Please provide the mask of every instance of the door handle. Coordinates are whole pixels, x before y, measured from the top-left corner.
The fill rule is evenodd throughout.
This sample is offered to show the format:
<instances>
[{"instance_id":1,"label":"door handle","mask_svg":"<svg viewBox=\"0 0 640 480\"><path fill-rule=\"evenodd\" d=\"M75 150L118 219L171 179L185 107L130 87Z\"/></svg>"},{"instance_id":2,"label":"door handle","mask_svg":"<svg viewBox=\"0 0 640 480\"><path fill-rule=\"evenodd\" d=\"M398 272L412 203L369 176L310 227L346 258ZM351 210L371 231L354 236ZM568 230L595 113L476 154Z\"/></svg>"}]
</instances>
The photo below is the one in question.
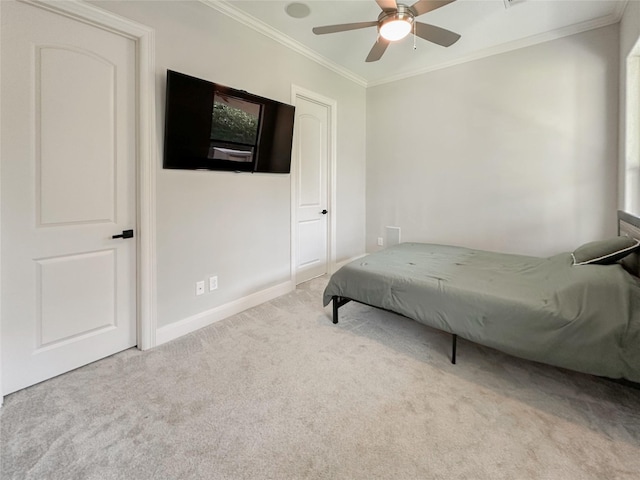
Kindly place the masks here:
<instances>
[{"instance_id":1,"label":"door handle","mask_svg":"<svg viewBox=\"0 0 640 480\"><path fill-rule=\"evenodd\" d=\"M325 209L323 209L320 213L324 215L325 215L329 212Z\"/></svg>"},{"instance_id":2,"label":"door handle","mask_svg":"<svg viewBox=\"0 0 640 480\"><path fill-rule=\"evenodd\" d=\"M124 230L123 229L122 234L117 235L113 235L112 238L113 239L121 238L125 239L132 238L134 237L134 233L133 230Z\"/></svg>"}]
</instances>

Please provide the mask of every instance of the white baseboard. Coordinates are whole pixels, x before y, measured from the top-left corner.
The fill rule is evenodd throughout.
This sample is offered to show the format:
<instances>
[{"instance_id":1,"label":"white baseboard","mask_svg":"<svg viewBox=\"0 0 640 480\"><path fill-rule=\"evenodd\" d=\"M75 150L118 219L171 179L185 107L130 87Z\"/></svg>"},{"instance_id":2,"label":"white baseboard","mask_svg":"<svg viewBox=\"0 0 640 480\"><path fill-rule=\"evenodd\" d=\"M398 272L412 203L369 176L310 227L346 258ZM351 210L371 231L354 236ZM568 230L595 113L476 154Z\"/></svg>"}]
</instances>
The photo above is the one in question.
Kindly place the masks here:
<instances>
[{"instance_id":1,"label":"white baseboard","mask_svg":"<svg viewBox=\"0 0 640 480\"><path fill-rule=\"evenodd\" d=\"M291 281L283 283L255 293L203 312L178 321L166 326L157 329L156 338L156 345L163 344L204 327L258 305L293 291L295 287Z\"/></svg>"}]
</instances>

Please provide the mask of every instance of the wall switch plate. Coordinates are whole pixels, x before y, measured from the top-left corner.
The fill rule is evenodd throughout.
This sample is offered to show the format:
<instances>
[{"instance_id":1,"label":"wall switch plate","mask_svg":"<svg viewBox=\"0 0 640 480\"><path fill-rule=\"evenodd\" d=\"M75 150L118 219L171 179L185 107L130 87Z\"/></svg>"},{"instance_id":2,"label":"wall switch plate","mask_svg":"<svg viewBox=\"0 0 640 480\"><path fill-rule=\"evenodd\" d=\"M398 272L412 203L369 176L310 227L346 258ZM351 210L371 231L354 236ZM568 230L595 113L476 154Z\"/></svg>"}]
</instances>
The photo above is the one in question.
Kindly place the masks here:
<instances>
[{"instance_id":1,"label":"wall switch plate","mask_svg":"<svg viewBox=\"0 0 640 480\"><path fill-rule=\"evenodd\" d=\"M204 294L205 290L205 283L204 281L200 281L196 283L196 295L198 296Z\"/></svg>"},{"instance_id":2,"label":"wall switch plate","mask_svg":"<svg viewBox=\"0 0 640 480\"><path fill-rule=\"evenodd\" d=\"M218 277L216 276L210 276L209 279L209 291L212 291L217 289L218 287Z\"/></svg>"},{"instance_id":3,"label":"wall switch plate","mask_svg":"<svg viewBox=\"0 0 640 480\"><path fill-rule=\"evenodd\" d=\"M378 246L382 246L384 245L384 241L383 237L378 237L377 240L377 244Z\"/></svg>"}]
</instances>

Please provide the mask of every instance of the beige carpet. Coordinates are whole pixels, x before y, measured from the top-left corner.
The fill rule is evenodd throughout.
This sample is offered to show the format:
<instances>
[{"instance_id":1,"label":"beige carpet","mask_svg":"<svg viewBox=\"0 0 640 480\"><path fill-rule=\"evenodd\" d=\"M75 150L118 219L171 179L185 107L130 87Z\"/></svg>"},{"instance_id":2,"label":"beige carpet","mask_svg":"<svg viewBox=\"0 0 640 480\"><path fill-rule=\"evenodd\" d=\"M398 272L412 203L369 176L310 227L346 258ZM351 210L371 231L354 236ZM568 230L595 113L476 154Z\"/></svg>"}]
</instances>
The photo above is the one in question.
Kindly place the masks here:
<instances>
[{"instance_id":1,"label":"beige carpet","mask_svg":"<svg viewBox=\"0 0 640 480\"><path fill-rule=\"evenodd\" d=\"M130 350L6 397L1 413L1 479L15 479L447 479L640 479L640 391L599 379L513 358L462 340L458 344L458 365L449 364L450 336L398 316L353 303L341 308L341 322L334 326L320 302L326 278L304 284L297 291L148 352Z\"/></svg>"}]
</instances>

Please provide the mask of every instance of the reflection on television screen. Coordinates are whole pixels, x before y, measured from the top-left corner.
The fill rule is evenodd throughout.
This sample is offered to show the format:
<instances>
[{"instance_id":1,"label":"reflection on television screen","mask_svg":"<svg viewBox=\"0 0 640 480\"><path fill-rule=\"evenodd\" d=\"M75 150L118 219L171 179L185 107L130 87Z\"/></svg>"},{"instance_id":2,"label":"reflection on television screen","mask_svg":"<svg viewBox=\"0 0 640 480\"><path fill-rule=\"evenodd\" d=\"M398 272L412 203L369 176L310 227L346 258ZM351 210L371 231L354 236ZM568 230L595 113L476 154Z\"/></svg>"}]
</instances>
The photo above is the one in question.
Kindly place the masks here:
<instances>
[{"instance_id":1,"label":"reflection on television screen","mask_svg":"<svg viewBox=\"0 0 640 480\"><path fill-rule=\"evenodd\" d=\"M219 147L212 146L210 149L208 158L212 159L232 161L239 162L253 162L253 150L243 150Z\"/></svg>"}]
</instances>

